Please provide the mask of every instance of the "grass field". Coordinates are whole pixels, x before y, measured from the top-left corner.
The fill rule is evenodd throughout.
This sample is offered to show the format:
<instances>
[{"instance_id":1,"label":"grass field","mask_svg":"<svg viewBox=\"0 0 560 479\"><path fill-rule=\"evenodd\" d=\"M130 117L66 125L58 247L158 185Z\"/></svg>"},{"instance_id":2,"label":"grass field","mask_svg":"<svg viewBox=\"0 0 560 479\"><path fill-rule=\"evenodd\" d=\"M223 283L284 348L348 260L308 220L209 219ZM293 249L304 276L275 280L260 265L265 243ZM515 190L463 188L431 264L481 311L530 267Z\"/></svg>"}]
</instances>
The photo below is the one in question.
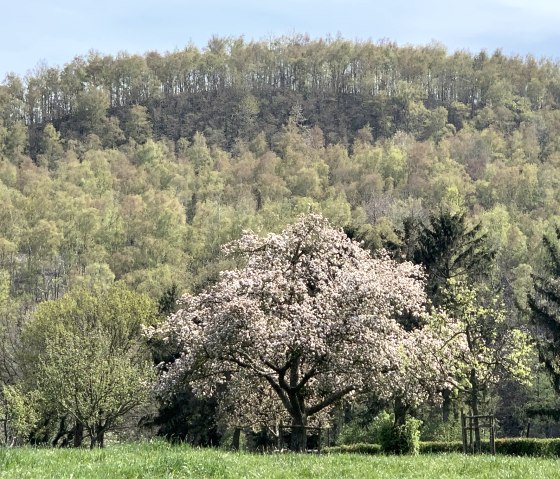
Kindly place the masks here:
<instances>
[{"instance_id":1,"label":"grass field","mask_svg":"<svg viewBox=\"0 0 560 479\"><path fill-rule=\"evenodd\" d=\"M433 479L454 478L487 478L491 479L514 478L560 478L559 461L553 459L480 456L472 457L455 454L445 455L425 455L414 457L340 455L313 455L281 454L263 455L194 449L184 446L171 446L163 442L112 446L103 450L19 449L0 449L0 478L22 479L27 478L71 478L76 479L99 478L105 479L134 478L294 478L369 478L427 478Z\"/></svg>"}]
</instances>

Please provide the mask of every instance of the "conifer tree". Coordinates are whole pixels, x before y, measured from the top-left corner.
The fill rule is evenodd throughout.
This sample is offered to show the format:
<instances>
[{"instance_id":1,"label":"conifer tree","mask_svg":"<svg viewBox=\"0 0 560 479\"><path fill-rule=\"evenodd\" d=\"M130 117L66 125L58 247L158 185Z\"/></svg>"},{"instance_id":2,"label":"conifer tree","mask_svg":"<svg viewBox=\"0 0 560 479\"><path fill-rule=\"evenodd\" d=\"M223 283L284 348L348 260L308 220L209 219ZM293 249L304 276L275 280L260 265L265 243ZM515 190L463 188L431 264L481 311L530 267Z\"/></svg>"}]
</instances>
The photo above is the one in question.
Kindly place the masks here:
<instances>
[{"instance_id":1,"label":"conifer tree","mask_svg":"<svg viewBox=\"0 0 560 479\"><path fill-rule=\"evenodd\" d=\"M553 237L544 235L543 241L547 255L547 260L544 273L539 275L533 275L533 292L529 293L527 302L530 312L531 319L536 329L536 342L540 360L544 365L551 378L555 391L560 394L560 267L560 227L556 227Z\"/></svg>"}]
</instances>

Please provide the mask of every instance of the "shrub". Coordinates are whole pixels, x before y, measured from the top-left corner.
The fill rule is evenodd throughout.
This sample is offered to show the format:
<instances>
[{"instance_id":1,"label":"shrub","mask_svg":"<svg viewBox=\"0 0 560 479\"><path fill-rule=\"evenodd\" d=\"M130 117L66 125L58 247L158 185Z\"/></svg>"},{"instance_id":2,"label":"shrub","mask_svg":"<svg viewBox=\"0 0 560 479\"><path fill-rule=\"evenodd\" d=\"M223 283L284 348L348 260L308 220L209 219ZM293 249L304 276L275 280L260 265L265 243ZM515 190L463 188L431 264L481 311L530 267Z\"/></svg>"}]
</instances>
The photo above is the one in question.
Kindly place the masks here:
<instances>
[{"instance_id":1,"label":"shrub","mask_svg":"<svg viewBox=\"0 0 560 479\"><path fill-rule=\"evenodd\" d=\"M445 422L439 417L427 417L422 426L421 437L421 441L427 441L446 442L444 443L459 441L461 440L461 425L459 419L450 418L450 420Z\"/></svg>"},{"instance_id":2,"label":"shrub","mask_svg":"<svg viewBox=\"0 0 560 479\"><path fill-rule=\"evenodd\" d=\"M363 425L354 420L344 425L341 430L337 438L336 443L338 445L346 445L362 443L366 443L368 444L378 442L377 431L373 428L371 423L369 424Z\"/></svg>"},{"instance_id":3,"label":"shrub","mask_svg":"<svg viewBox=\"0 0 560 479\"><path fill-rule=\"evenodd\" d=\"M514 438L496 439L496 453L500 455L519 456L548 457L560 457L560 439ZM462 442L458 441L427 441L418 443L418 451L423 454L450 453L462 453ZM379 454L385 452L392 452L377 444L367 444L361 443L357 444L324 448L324 452L333 453ZM483 452L489 453L489 444L485 441L482 445ZM420 421L410 418L411 423Z\"/></svg>"},{"instance_id":4,"label":"shrub","mask_svg":"<svg viewBox=\"0 0 560 479\"><path fill-rule=\"evenodd\" d=\"M379 444L381 431L394 423L394 416L386 411L382 411L370 422L368 424L364 424L358 420L354 420L344 425L336 441L336 445L345 445L363 443L371 444L374 443Z\"/></svg>"},{"instance_id":5,"label":"shrub","mask_svg":"<svg viewBox=\"0 0 560 479\"><path fill-rule=\"evenodd\" d=\"M518 456L549 457L560 457L560 439L515 438L502 438L496 440L496 453L500 455ZM462 452L462 442L456 441L447 442L441 441L430 441L420 443L420 453L449 453L453 452L458 453ZM485 441L481 444L483 453L490 453L489 442Z\"/></svg>"},{"instance_id":6,"label":"shrub","mask_svg":"<svg viewBox=\"0 0 560 479\"><path fill-rule=\"evenodd\" d=\"M393 423L385 423L380 430L379 438L382 451L391 454L418 454L420 443L420 427L423 421L409 417L404 425L395 426Z\"/></svg>"},{"instance_id":7,"label":"shrub","mask_svg":"<svg viewBox=\"0 0 560 479\"><path fill-rule=\"evenodd\" d=\"M27 438L40 419L38 414L40 398L36 391L26 394L18 386L8 385L0 386L0 424L2 424L2 433L0 436L0 446L9 446L22 444Z\"/></svg>"}]
</instances>

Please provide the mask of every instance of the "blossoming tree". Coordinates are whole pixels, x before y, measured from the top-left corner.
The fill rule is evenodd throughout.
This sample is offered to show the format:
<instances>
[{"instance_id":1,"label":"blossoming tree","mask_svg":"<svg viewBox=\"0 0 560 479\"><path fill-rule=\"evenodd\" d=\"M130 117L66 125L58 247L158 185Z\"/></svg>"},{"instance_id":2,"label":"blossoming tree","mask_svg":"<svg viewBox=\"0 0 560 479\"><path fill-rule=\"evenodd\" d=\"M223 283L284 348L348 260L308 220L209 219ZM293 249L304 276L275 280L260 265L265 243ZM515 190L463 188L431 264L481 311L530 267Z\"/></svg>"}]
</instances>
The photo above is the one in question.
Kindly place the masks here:
<instances>
[{"instance_id":1,"label":"blossoming tree","mask_svg":"<svg viewBox=\"0 0 560 479\"><path fill-rule=\"evenodd\" d=\"M308 215L279 234L270 234L264 239L250 233L224 247L227 255L241 254L245 260L244 268L223 272L216 284L197 296L186 295L181 300L182 308L158 328L149 330L148 334L175 343L183 353L173 363L165 365L159 385L160 392L171 391L176 383L187 379L200 394L226 394L230 383L245 418L254 410L256 414L265 414L264 407L276 416L283 413L293 426L291 448L301 449L305 442L304 426L324 414L339 400L361 390L373 390L381 397L389 398L397 394L411 403L427 392L436 390L447 379L438 366L430 367L430 358L445 346L427 330L407 332L395 321L402 314L425 316L425 299L423 271L411 263L396 263L385 255L373 257L319 215Z\"/></svg>"}]
</instances>

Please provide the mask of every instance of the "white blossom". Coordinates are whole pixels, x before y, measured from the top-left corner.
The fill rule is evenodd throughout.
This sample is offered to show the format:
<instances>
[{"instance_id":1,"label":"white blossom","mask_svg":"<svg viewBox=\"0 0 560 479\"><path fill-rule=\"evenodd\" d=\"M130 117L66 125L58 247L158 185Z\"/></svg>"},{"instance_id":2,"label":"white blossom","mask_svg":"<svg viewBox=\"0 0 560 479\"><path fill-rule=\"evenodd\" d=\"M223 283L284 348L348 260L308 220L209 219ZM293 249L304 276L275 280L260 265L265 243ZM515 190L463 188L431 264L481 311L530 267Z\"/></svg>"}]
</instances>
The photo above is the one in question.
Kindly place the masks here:
<instances>
[{"instance_id":1,"label":"white blossom","mask_svg":"<svg viewBox=\"0 0 560 479\"><path fill-rule=\"evenodd\" d=\"M430 328L407 333L396 320L404 313L426 318L424 274L421 268L408 262L398 264L383 253L373 257L319 215L307 215L281 233L260 238L251 232L224 247L226 255L242 255L247 260L244 268L223 272L218 283L196 296L185 295L181 300L182 309L157 328L146 332L165 339L180 347L183 355L163 369L158 388L161 394L173 389L176 383L188 379L199 394L218 394L225 400L238 404L236 422L242 417L244 421L291 419L294 424L307 424L309 418L325 413L338 399L366 389L386 398L399 394L411 402L418 401L443 386L449 374L437 358L446 346Z\"/></svg>"}]
</instances>

